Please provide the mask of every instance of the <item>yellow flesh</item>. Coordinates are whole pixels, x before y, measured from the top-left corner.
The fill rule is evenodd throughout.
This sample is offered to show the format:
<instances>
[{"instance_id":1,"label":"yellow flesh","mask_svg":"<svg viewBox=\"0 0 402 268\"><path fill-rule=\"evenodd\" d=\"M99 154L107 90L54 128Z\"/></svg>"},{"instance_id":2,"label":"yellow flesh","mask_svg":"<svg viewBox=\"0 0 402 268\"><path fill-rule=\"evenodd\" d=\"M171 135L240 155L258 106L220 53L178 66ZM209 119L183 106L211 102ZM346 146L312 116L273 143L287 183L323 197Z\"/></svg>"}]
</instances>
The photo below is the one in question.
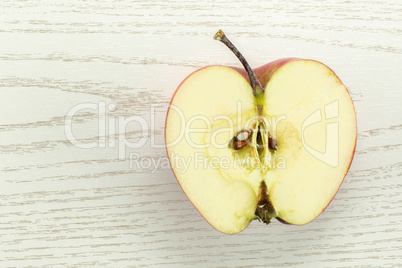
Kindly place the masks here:
<instances>
[{"instance_id":1,"label":"yellow flesh","mask_svg":"<svg viewBox=\"0 0 402 268\"><path fill-rule=\"evenodd\" d=\"M328 204L336 192L346 172L353 154L356 132L355 118L352 103L346 90L329 68L317 62L305 60L298 60L284 66L273 76L266 88L264 96L257 101L248 82L238 72L226 67L214 66L201 69L187 78L178 90L172 102L173 107L169 110L166 127L166 137L167 147L173 170L184 191L206 220L217 229L226 233L235 233L243 230L254 217L260 182L265 179L271 200L279 216L290 223L303 224L313 220ZM263 163L250 145L236 152L228 145L233 137L241 130L250 128L259 120L264 120L270 128L270 133L278 140L278 149L276 154L267 153ZM339 136L339 163L335 168L311 156L311 150L325 151L326 123L338 122ZM323 122L310 125L304 129L304 147L301 136L303 122L318 109L324 110L324 106L338 100L339 117L325 121L325 113L322 111ZM258 117L257 102L262 103L264 108L262 116ZM317 155L333 165L334 157ZM273 120L282 116L287 118L272 125ZM189 134L188 129L196 129L201 131ZM184 168L184 160L189 167ZM310 147L310 152L306 150L305 146Z\"/></svg>"},{"instance_id":2,"label":"yellow flesh","mask_svg":"<svg viewBox=\"0 0 402 268\"><path fill-rule=\"evenodd\" d=\"M299 60L286 65L270 81L265 92L265 112L272 116L286 115L286 119L278 124L276 134L278 144L277 158L285 158L287 168L270 170L265 177L272 202L279 213L279 217L293 224L304 224L312 220L320 214L332 199L339 187L353 157L356 135L356 123L353 105L347 90L331 70L323 64L313 61ZM322 121L304 127L304 145L301 141L303 123L317 110L321 112ZM338 128L338 135L333 132L327 133L327 124L332 124ZM324 155L317 154L313 155L307 151L306 146L324 154ZM330 112L336 112L338 109L338 116L330 119ZM289 139L293 135L298 138ZM329 152L327 157L324 152Z\"/></svg>"}]
</instances>

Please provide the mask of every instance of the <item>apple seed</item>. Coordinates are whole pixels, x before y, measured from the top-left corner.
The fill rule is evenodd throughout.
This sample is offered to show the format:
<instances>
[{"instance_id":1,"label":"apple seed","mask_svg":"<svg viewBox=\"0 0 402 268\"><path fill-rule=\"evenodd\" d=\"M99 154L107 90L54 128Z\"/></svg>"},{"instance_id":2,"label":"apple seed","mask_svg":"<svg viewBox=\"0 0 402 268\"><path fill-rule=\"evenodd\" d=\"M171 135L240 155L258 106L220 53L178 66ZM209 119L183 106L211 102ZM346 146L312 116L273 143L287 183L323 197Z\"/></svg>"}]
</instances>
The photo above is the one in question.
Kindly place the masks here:
<instances>
[{"instance_id":1,"label":"apple seed","mask_svg":"<svg viewBox=\"0 0 402 268\"><path fill-rule=\"evenodd\" d=\"M271 137L269 137L269 148L273 150L276 150L277 148L277 143L275 139Z\"/></svg>"},{"instance_id":2,"label":"apple seed","mask_svg":"<svg viewBox=\"0 0 402 268\"><path fill-rule=\"evenodd\" d=\"M233 149L235 150L239 150L243 148L249 143L251 135L251 131L247 130L242 130L236 135L234 140L233 143Z\"/></svg>"}]
</instances>

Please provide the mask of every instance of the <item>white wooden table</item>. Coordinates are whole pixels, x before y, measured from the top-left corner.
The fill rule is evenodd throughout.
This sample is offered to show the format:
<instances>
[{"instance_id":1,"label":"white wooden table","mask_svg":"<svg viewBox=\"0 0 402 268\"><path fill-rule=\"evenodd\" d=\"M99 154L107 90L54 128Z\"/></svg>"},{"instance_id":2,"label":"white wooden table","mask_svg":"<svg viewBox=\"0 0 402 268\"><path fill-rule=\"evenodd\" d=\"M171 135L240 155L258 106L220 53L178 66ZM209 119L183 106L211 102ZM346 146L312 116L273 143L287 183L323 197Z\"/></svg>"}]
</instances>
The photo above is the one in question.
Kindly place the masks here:
<instances>
[{"instance_id":1,"label":"white wooden table","mask_svg":"<svg viewBox=\"0 0 402 268\"><path fill-rule=\"evenodd\" d=\"M195 266L244 267L264 266L335 267L402 267L402 73L402 2L398 0L382 1L160 1L17 1L5 0L0 2L0 267L82 267L89 266L126 267L191 265ZM207 65L216 64L240 66L237 60L223 45L211 38L221 27L254 67L285 57L312 58L323 62L333 69L349 89L356 108L358 124L358 141L355 157L348 175L335 198L323 214L313 222L303 226L283 225L276 221L268 226L254 221L245 231L235 235L224 235L215 230L204 220L183 193L167 163L163 134L167 106L177 86L190 72ZM136 149L125 147L124 139L132 144L144 141L144 145ZM124 120L136 116L137 122ZM70 124L73 133L66 132Z\"/></svg>"}]
</instances>

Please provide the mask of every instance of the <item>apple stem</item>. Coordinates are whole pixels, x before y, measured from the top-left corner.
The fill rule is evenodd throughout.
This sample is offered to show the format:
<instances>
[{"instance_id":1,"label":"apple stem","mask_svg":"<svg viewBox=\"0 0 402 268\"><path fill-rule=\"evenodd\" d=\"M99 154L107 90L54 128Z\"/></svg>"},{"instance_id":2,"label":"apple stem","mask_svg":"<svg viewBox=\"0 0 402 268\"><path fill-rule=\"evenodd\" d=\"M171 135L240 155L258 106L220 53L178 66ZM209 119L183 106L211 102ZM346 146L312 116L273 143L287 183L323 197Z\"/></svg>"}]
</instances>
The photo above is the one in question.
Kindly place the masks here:
<instances>
[{"instance_id":1,"label":"apple stem","mask_svg":"<svg viewBox=\"0 0 402 268\"><path fill-rule=\"evenodd\" d=\"M249 77L251 86L253 90L254 95L257 95L257 86L258 86L261 92L264 93L264 89L261 85L254 72L244 57L228 38L226 36L222 30L220 30L215 34L214 39L219 41L226 45L235 55L239 60L242 64L246 71Z\"/></svg>"}]
</instances>

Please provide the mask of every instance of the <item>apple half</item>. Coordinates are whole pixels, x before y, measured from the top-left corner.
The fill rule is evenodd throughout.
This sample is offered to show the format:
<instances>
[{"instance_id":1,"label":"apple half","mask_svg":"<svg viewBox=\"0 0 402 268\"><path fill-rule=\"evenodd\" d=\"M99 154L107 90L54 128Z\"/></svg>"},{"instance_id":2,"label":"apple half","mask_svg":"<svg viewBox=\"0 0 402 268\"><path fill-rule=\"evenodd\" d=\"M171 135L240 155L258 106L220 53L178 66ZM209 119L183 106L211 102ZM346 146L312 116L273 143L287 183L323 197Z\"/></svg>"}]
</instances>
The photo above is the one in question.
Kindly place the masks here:
<instances>
[{"instance_id":1,"label":"apple half","mask_svg":"<svg viewBox=\"0 0 402 268\"><path fill-rule=\"evenodd\" d=\"M354 153L356 141L356 118L353 104L347 89L331 69L318 61L302 59L282 59L252 70L241 54L227 38L221 30L214 37L229 47L243 64L246 70L222 66L209 66L192 73L183 81L174 94L167 114L165 134L167 151L174 174L185 193L204 218L216 229L224 233L235 233L243 231L254 218L269 224L272 217L287 223L298 225L306 224L316 218L330 203L340 186L350 166Z\"/></svg>"}]
</instances>

